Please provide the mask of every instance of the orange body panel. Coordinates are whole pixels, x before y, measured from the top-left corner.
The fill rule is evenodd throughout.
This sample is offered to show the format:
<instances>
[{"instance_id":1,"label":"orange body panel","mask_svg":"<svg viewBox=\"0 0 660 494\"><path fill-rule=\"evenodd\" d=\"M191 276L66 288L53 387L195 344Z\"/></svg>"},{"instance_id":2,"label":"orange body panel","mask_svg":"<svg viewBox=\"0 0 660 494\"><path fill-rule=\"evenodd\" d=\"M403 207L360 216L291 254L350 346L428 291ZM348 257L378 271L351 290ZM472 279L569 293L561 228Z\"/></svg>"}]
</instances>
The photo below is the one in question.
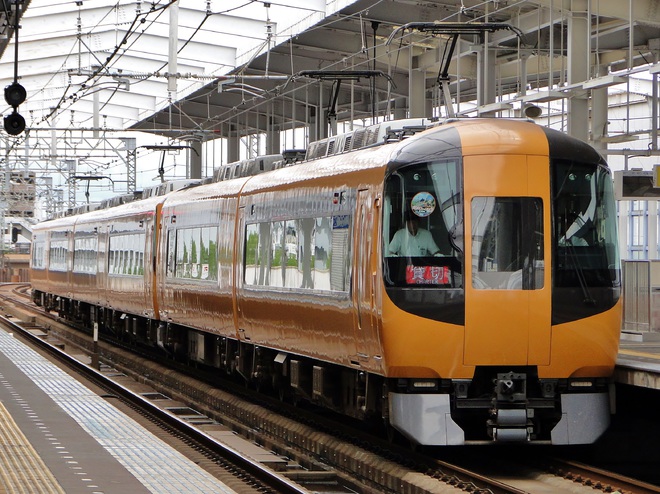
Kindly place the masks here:
<instances>
[{"instance_id":1,"label":"orange body panel","mask_svg":"<svg viewBox=\"0 0 660 494\"><path fill-rule=\"evenodd\" d=\"M539 377L607 377L611 376L615 366L618 353L622 312L622 300L619 300L615 307L606 312L581 320L552 327L552 359L549 366L539 366Z\"/></svg>"},{"instance_id":2,"label":"orange body panel","mask_svg":"<svg viewBox=\"0 0 660 494\"><path fill-rule=\"evenodd\" d=\"M545 268L543 288L535 290L492 290L476 289L470 281L472 277L472 263L465 263L466 277L465 289L466 303L466 322L464 356L466 365L548 365L550 357L551 272ZM544 230L543 234L546 259L550 257L551 223L550 219L549 162L547 156L492 155L487 157L479 156L466 156L464 160L465 211L466 225L472 224L470 203L474 197L491 196L538 197L544 201ZM472 245L470 232L466 232L465 239L466 259L472 259ZM529 236L538 234L530 231Z\"/></svg>"},{"instance_id":3,"label":"orange body panel","mask_svg":"<svg viewBox=\"0 0 660 494\"><path fill-rule=\"evenodd\" d=\"M468 378L473 376L474 366L464 366L462 352L464 337L464 327L437 322L410 314L398 308L385 296L383 302L382 337L387 377L444 378Z\"/></svg>"},{"instance_id":4,"label":"orange body panel","mask_svg":"<svg viewBox=\"0 0 660 494\"><path fill-rule=\"evenodd\" d=\"M333 195L342 191L358 191L354 199L359 208L356 221L351 225L351 246L352 266L360 266L351 270L351 292L314 291L291 288L253 287L243 285L241 258L237 270L237 322L240 338L251 343L348 366L354 366L380 374L384 373L379 327L381 323L379 306L381 282L376 280L380 275L380 247L378 233L380 216L375 206L379 199L388 155L386 149L375 148L359 167L353 166L353 172L337 176L337 170L346 165L346 157L335 157L334 162L318 163L282 170L283 177L274 182L260 183L264 178L258 176L248 182L242 196L241 209L281 208L272 215L276 218L293 217L293 201L298 200L297 206L309 209L308 216L331 215ZM245 238L236 240L240 253ZM240 229L240 235L244 236L244 224Z\"/></svg>"}]
</instances>

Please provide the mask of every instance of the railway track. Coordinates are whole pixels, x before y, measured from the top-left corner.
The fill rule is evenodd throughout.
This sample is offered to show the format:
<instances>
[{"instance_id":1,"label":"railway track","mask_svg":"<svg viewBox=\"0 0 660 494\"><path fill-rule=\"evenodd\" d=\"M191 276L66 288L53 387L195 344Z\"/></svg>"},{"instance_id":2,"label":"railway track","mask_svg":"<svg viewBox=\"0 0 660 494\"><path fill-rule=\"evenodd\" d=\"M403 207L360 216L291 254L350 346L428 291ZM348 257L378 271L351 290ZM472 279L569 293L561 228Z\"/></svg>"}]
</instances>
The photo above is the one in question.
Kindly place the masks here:
<instances>
[{"instance_id":1,"label":"railway track","mask_svg":"<svg viewBox=\"0 0 660 494\"><path fill-rule=\"evenodd\" d=\"M324 492L400 492L419 493L444 492L502 493L567 492L660 492L656 487L585 465L538 459L532 465L521 458L493 462L493 448L465 449L454 457L441 462L433 452L413 452L399 446L380 442L372 436L335 422L318 426L318 416L303 409L290 409L277 416L269 403L257 405L214 387L197 382L194 378L176 372L100 342L98 346L100 359L107 364L108 374L127 374L123 379L152 386L155 394L172 399L184 405L178 407L158 405L175 424L184 423L189 427L202 429L210 423L219 423L240 434L251 444L262 446L265 457L268 453L281 460L270 462L279 470L275 475L285 482L283 489L273 488L275 492L296 492L284 489L310 489L324 485ZM15 304L15 316L41 321L48 333L65 342L65 347L79 347L90 353L94 346L89 336L67 328L55 316L38 311L28 302L15 300L21 297L20 290L13 290L11 295L5 286L0 295L6 305ZM472 451L469 459L460 459L466 451ZM290 420L286 415L295 415L298 420ZM254 477L265 484L261 477L262 472ZM221 454L207 450L209 455Z\"/></svg>"}]
</instances>

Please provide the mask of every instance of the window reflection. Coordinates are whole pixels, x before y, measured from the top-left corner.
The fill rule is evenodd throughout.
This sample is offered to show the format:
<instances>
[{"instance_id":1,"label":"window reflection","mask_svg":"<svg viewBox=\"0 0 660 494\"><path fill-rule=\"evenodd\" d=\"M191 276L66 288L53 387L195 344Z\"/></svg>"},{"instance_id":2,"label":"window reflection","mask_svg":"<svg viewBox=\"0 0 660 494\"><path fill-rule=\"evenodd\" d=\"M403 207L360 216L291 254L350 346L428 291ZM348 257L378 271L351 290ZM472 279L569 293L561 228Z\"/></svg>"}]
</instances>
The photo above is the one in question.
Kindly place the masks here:
<instances>
[{"instance_id":1,"label":"window reflection","mask_svg":"<svg viewBox=\"0 0 660 494\"><path fill-rule=\"evenodd\" d=\"M203 226L205 227L185 228L171 230L168 234L168 276L173 276L177 278L207 280L213 281L218 279L217 240L218 230L217 226Z\"/></svg>"},{"instance_id":2,"label":"window reflection","mask_svg":"<svg viewBox=\"0 0 660 494\"><path fill-rule=\"evenodd\" d=\"M144 273L144 253L146 237L144 233L135 233L133 234L120 234L111 236L109 242L108 267L108 273L112 275L125 275L142 276Z\"/></svg>"},{"instance_id":3,"label":"window reflection","mask_svg":"<svg viewBox=\"0 0 660 494\"><path fill-rule=\"evenodd\" d=\"M329 217L305 218L282 221L246 224L244 260L244 280L247 285L282 287L293 289L309 289L327 291L348 291L350 284L350 215L340 215Z\"/></svg>"},{"instance_id":4,"label":"window reflection","mask_svg":"<svg viewBox=\"0 0 660 494\"><path fill-rule=\"evenodd\" d=\"M97 271L97 236L89 236L87 237L79 237L74 240L74 259L73 272L95 274Z\"/></svg>"}]
</instances>

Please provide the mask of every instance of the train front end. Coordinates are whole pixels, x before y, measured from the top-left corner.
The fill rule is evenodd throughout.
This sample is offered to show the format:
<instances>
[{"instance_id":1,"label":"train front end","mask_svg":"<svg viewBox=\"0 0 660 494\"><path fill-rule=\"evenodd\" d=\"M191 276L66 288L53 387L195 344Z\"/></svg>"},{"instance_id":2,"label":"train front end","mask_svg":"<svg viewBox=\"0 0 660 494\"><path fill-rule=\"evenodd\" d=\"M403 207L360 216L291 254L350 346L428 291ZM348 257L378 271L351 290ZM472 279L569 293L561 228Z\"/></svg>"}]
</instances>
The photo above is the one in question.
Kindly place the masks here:
<instances>
[{"instance_id":1,"label":"train front end","mask_svg":"<svg viewBox=\"0 0 660 494\"><path fill-rule=\"evenodd\" d=\"M443 125L405 141L389 167L384 189L382 235L384 290L382 320L382 337L388 383L390 423L408 439L424 445L466 444L486 441L579 444L594 442L610 424L609 389L618 349L621 311L620 296L620 270L614 196L610 171L598 153L580 141L527 122L489 119Z\"/></svg>"}]
</instances>

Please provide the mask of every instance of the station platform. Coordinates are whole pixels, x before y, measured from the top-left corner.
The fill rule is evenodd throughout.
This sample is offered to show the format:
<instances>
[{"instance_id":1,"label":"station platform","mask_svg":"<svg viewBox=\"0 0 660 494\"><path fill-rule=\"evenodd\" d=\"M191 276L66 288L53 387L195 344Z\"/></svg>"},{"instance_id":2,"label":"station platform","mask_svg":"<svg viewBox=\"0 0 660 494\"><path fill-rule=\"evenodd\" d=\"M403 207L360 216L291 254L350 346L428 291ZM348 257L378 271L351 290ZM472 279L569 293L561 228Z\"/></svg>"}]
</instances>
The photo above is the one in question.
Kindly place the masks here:
<instances>
[{"instance_id":1,"label":"station platform","mask_svg":"<svg viewBox=\"0 0 660 494\"><path fill-rule=\"evenodd\" d=\"M620 347L614 379L618 383L647 388L660 390L660 333L651 333L644 335L638 335L630 333L622 332Z\"/></svg>"},{"instance_id":2,"label":"station platform","mask_svg":"<svg viewBox=\"0 0 660 494\"><path fill-rule=\"evenodd\" d=\"M50 494L55 493L77 494L146 493L234 493L232 490L96 394L7 332L0 330L0 493Z\"/></svg>"}]
</instances>

